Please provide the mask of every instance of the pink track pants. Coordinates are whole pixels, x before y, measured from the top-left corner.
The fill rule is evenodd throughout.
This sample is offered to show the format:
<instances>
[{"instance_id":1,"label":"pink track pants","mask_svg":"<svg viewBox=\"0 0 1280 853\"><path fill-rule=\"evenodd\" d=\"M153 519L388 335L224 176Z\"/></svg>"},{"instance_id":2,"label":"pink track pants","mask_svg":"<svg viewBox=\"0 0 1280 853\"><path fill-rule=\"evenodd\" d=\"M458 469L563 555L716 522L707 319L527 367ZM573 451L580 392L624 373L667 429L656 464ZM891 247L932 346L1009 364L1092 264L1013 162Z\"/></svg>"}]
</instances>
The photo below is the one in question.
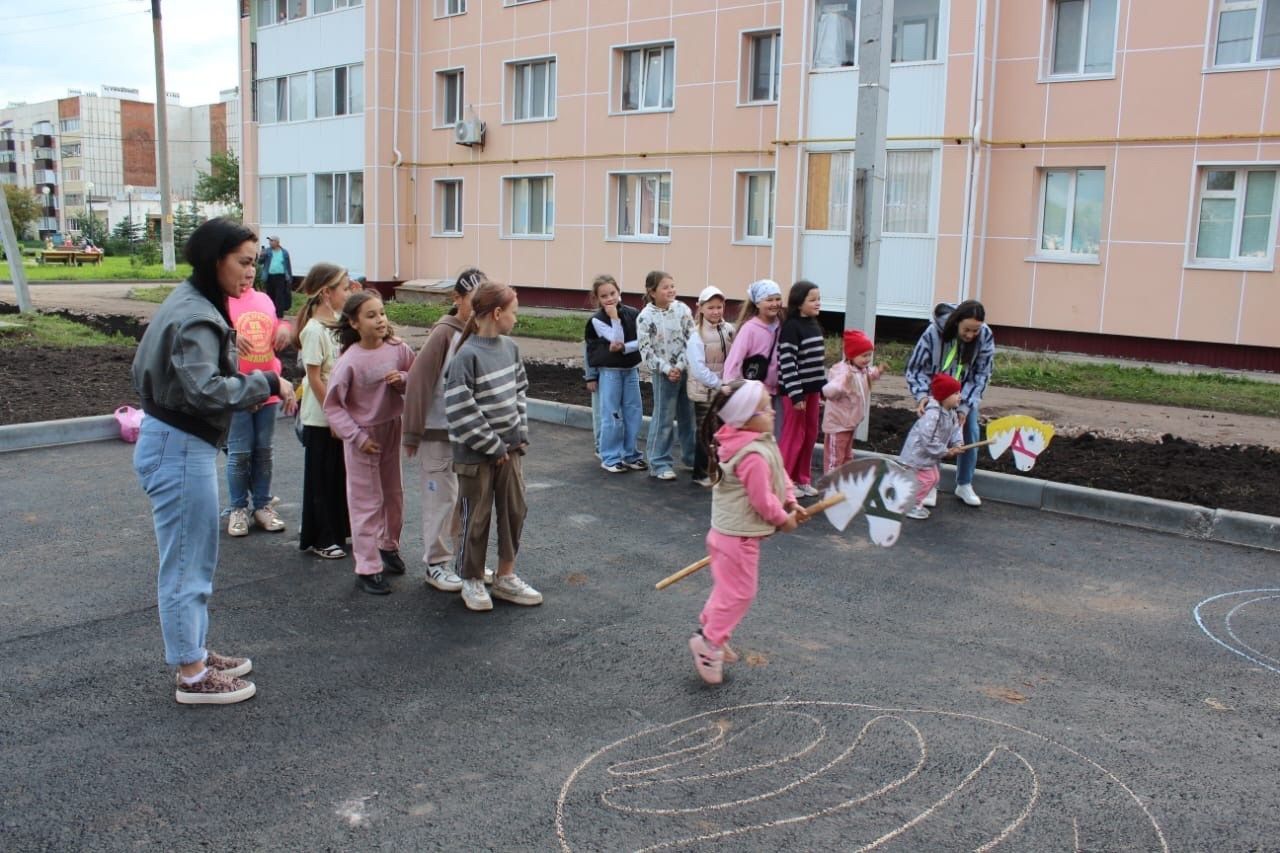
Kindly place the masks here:
<instances>
[{"instance_id":1,"label":"pink track pants","mask_svg":"<svg viewBox=\"0 0 1280 853\"><path fill-rule=\"evenodd\" d=\"M364 576L382 572L382 561L377 549L398 550L403 523L403 491L401 475L401 420L397 419L365 429L369 436L382 449L377 453L370 454L362 452L350 442L343 442L347 476L347 499L352 535L352 549L355 559L355 572Z\"/></svg>"},{"instance_id":2,"label":"pink track pants","mask_svg":"<svg viewBox=\"0 0 1280 853\"><path fill-rule=\"evenodd\" d=\"M712 591L700 615L703 634L713 645L719 646L727 642L736 626L744 618L756 596L758 587L759 538L727 535L713 529L708 532L706 542L713 582Z\"/></svg>"}]
</instances>

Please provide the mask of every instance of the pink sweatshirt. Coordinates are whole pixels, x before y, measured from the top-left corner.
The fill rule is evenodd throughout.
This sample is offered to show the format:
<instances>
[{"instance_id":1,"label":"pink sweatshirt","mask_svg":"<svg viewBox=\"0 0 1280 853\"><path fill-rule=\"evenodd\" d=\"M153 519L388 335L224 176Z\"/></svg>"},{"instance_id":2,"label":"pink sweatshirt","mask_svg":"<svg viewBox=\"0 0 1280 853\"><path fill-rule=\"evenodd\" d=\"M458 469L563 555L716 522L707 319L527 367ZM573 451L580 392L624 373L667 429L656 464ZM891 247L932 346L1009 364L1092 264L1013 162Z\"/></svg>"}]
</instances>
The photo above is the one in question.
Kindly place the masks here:
<instances>
[{"instance_id":1,"label":"pink sweatshirt","mask_svg":"<svg viewBox=\"0 0 1280 853\"><path fill-rule=\"evenodd\" d=\"M230 317L237 334L237 339L248 342L252 349L250 355L239 355L239 372L246 375L258 370L281 374L281 364L274 350L274 340L277 328L283 323L288 323L277 318L274 304L270 296L258 290L251 289L238 297L228 299L228 308ZM272 396L265 402L269 404L281 402L279 396Z\"/></svg>"},{"instance_id":2,"label":"pink sweatshirt","mask_svg":"<svg viewBox=\"0 0 1280 853\"><path fill-rule=\"evenodd\" d=\"M763 381L770 395L776 395L778 384L778 356L776 342L780 325L776 322L771 325L766 324L757 316L746 321L738 331L733 341L724 365L723 381L729 382L742 378L742 364L744 359L756 355L771 355L766 376Z\"/></svg>"},{"instance_id":3,"label":"pink sweatshirt","mask_svg":"<svg viewBox=\"0 0 1280 853\"><path fill-rule=\"evenodd\" d=\"M785 510L783 500L789 503L795 501L793 484L787 479L786 494L781 498L773 491L773 476L766 458L758 453L751 452L742 458L735 471L745 490L751 507L767 522L777 527L786 523L789 513ZM760 437L760 433L728 425L722 425L715 435L719 444L719 460L724 464L746 445Z\"/></svg>"},{"instance_id":4,"label":"pink sweatshirt","mask_svg":"<svg viewBox=\"0 0 1280 853\"><path fill-rule=\"evenodd\" d=\"M404 383L397 389L387 383L386 376L392 371L399 371L405 380L415 358L412 350L404 341L395 340L383 343L374 349L367 349L358 343L352 345L338 358L330 378L324 403L324 410L330 426L341 439L359 446L369 439L367 428L400 418L404 407Z\"/></svg>"},{"instance_id":5,"label":"pink sweatshirt","mask_svg":"<svg viewBox=\"0 0 1280 853\"><path fill-rule=\"evenodd\" d=\"M874 365L861 369L847 361L843 360L832 365L828 370L827 381L822 390L823 397L827 400L822 423L824 434L853 431L865 417L870 405L870 382L880 378L881 369Z\"/></svg>"}]
</instances>

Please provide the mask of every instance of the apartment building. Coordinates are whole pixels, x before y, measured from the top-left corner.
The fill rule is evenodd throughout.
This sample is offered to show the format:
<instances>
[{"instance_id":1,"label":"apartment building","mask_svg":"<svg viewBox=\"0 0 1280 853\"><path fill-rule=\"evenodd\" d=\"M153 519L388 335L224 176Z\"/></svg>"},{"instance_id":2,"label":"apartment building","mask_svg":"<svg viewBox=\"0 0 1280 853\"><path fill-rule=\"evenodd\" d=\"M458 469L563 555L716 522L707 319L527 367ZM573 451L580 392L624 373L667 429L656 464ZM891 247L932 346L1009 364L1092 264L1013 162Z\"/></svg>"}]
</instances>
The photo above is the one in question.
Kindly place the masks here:
<instances>
[{"instance_id":1,"label":"apartment building","mask_svg":"<svg viewBox=\"0 0 1280 853\"><path fill-rule=\"evenodd\" d=\"M592 275L610 271L633 293L649 268L671 271L686 297L712 282L737 298L756 277L816 280L828 311L844 308L853 204L852 153L856 130L859 0L430 0L421 4L372 0L363 6L260 0L242 20L242 87L256 86L258 116L246 115L245 187L273 204L246 204L246 216L273 231L288 218L296 263L336 259L380 282L445 278L471 263L549 303L582 305ZM896 0L894 11L879 315L924 319L936 301L981 298L1003 341L1280 369L1273 318L1280 309L1280 275L1274 266L1280 213L1280 0ZM345 222L335 222L338 176L361 183L360 229L347 199ZM339 68L346 68L347 113L328 112ZM358 111L349 87L364 85ZM274 93L263 122L263 90Z\"/></svg>"},{"instance_id":2,"label":"apartment building","mask_svg":"<svg viewBox=\"0 0 1280 853\"><path fill-rule=\"evenodd\" d=\"M56 233L80 234L82 220L91 213L109 228L129 214L141 219L160 214L156 153L155 104L142 100L137 89L103 85L99 93L72 91L64 98L27 104L13 104L0 110L0 181L32 189L43 201L42 217L36 226L40 236ZM238 89L223 90L218 103L192 107L180 106L177 94L169 94L166 105L170 140L171 190L177 202L192 201L197 171L208 171L210 154L230 150L239 154L241 123Z\"/></svg>"}]
</instances>

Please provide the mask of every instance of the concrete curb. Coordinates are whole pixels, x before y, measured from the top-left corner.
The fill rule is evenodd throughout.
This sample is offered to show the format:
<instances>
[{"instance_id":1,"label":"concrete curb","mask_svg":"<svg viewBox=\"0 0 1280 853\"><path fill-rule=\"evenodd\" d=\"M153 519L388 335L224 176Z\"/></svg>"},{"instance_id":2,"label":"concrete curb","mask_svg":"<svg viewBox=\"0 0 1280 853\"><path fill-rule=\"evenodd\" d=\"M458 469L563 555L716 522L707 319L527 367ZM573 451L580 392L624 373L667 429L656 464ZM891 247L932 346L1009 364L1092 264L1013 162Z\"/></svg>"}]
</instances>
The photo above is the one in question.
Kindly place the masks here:
<instances>
[{"instance_id":1,"label":"concrete curb","mask_svg":"<svg viewBox=\"0 0 1280 853\"><path fill-rule=\"evenodd\" d=\"M975 485L985 500L1205 540L1280 552L1280 518L1156 499L995 472L978 470L975 474ZM115 417L108 415L34 423L0 426L0 453L114 439L120 437ZM591 408L531 398L528 402L528 416L533 420L585 430L592 430ZM955 466L943 464L940 490L952 490L955 482ZM822 449L820 444L814 450L814 465L821 467ZM867 452L859 455L889 459L889 455Z\"/></svg>"}]
</instances>

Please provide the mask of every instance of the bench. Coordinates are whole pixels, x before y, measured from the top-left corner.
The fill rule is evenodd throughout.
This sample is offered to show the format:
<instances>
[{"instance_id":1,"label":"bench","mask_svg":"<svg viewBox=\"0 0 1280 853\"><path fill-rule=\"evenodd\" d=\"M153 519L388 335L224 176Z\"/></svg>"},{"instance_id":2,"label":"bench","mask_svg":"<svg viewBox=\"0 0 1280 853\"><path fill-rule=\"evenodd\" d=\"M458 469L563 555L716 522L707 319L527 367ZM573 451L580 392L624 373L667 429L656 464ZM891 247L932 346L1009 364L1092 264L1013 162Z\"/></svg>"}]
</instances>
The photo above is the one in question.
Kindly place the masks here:
<instances>
[{"instance_id":1,"label":"bench","mask_svg":"<svg viewBox=\"0 0 1280 853\"><path fill-rule=\"evenodd\" d=\"M69 266L75 265L77 252L74 250L47 249L42 251L38 257L38 262L42 264L59 263Z\"/></svg>"},{"instance_id":2,"label":"bench","mask_svg":"<svg viewBox=\"0 0 1280 853\"><path fill-rule=\"evenodd\" d=\"M97 265L101 265L103 256L103 253L99 251L79 251L75 253L75 263L78 265L90 264Z\"/></svg>"}]
</instances>

